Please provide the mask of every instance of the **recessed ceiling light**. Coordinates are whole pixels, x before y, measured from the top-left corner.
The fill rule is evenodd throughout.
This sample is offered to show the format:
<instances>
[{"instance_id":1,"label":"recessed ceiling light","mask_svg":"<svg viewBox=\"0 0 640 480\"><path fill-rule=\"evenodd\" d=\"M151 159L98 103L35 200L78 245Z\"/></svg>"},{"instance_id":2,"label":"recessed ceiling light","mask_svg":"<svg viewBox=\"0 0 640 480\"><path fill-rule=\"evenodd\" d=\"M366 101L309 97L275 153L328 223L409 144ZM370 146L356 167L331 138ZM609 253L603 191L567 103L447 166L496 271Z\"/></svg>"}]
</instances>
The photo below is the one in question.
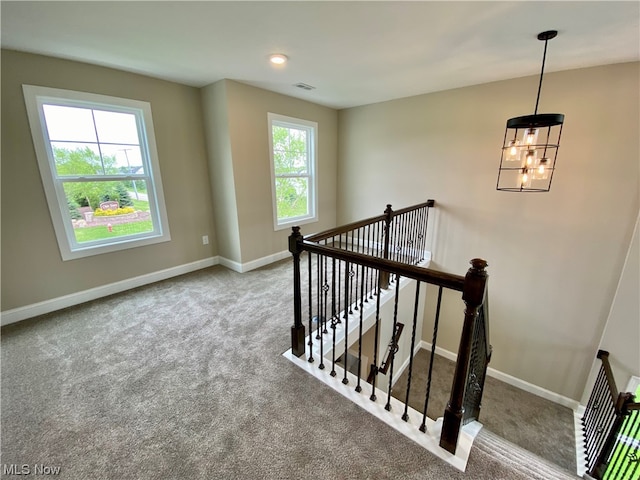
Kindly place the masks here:
<instances>
[{"instance_id":1,"label":"recessed ceiling light","mask_svg":"<svg viewBox=\"0 0 640 480\"><path fill-rule=\"evenodd\" d=\"M287 55L281 54L271 54L269 58L271 63L277 65L282 65L286 63L288 59Z\"/></svg>"}]
</instances>

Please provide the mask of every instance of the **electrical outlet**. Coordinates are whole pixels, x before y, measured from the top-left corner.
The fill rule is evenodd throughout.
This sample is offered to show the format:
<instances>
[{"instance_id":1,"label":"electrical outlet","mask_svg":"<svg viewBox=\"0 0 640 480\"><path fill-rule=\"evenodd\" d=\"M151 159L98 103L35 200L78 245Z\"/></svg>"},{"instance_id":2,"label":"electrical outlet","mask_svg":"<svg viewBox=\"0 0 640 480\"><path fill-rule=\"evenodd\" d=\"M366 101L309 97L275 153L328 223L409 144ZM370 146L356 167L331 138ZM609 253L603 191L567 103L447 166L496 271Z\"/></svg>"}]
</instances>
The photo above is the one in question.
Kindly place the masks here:
<instances>
[{"instance_id":1,"label":"electrical outlet","mask_svg":"<svg viewBox=\"0 0 640 480\"><path fill-rule=\"evenodd\" d=\"M202 243L203 245L207 245L209 244L209 240L208 235L203 235L202 238Z\"/></svg>"}]
</instances>

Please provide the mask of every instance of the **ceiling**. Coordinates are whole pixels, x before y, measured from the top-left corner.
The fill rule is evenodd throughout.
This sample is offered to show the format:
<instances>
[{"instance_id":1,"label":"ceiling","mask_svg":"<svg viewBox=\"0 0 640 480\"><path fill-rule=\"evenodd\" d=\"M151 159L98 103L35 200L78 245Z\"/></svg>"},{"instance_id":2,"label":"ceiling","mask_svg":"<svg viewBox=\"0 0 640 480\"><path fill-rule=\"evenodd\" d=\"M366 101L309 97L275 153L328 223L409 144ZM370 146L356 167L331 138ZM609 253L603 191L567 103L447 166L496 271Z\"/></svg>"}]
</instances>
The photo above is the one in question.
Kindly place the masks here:
<instances>
[{"instance_id":1,"label":"ceiling","mask_svg":"<svg viewBox=\"0 0 640 480\"><path fill-rule=\"evenodd\" d=\"M535 38L540 31L558 29L558 37L549 42L545 72L640 60L640 3L603 1L565 2L548 1L486 2L370 1L218 2L212 1L74 2L1 2L1 40L3 48L42 54L116 68L199 87L227 78L334 108L343 108L493 81L539 74L544 44ZM285 53L290 60L284 67L274 67L267 61L270 53ZM300 82L316 87L309 91L292 86Z\"/></svg>"}]
</instances>

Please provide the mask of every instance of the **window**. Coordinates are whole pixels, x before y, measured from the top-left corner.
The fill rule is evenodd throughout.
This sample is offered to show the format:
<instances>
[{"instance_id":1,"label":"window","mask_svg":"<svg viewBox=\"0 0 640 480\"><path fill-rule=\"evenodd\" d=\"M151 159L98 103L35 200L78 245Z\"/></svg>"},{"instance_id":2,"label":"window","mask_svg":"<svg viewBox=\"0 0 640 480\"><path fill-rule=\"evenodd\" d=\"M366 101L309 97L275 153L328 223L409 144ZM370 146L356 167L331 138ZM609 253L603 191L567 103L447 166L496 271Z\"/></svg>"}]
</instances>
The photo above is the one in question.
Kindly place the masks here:
<instances>
[{"instance_id":1,"label":"window","mask_svg":"<svg viewBox=\"0 0 640 480\"><path fill-rule=\"evenodd\" d=\"M317 183L315 165L317 146L317 123L269 113L268 117L272 181L272 189L274 220L274 226L276 230L283 229L292 225L299 225L317 221Z\"/></svg>"},{"instance_id":2,"label":"window","mask_svg":"<svg viewBox=\"0 0 640 480\"><path fill-rule=\"evenodd\" d=\"M170 240L155 143L150 104L145 102L65 90L23 85L23 90L42 181L62 258L67 260Z\"/></svg>"}]
</instances>

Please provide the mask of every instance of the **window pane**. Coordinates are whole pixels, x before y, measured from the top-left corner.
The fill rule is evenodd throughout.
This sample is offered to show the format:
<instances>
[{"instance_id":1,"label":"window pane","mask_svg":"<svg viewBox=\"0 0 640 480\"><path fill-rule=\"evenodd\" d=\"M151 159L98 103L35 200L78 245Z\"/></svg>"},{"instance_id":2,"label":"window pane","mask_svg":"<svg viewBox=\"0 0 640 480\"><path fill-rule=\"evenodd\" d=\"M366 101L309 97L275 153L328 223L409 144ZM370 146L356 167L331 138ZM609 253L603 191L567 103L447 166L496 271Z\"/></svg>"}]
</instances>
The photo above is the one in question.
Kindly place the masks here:
<instances>
[{"instance_id":1,"label":"window pane","mask_svg":"<svg viewBox=\"0 0 640 480\"><path fill-rule=\"evenodd\" d=\"M275 178L276 188L276 195L277 215L279 220L308 215L309 211L308 192L309 178Z\"/></svg>"},{"instance_id":2,"label":"window pane","mask_svg":"<svg viewBox=\"0 0 640 480\"><path fill-rule=\"evenodd\" d=\"M67 142L53 142L51 144L55 162L56 171L59 176L98 175L102 175L106 173L116 173L115 166L115 158L109 157L100 157L98 145L94 144Z\"/></svg>"},{"instance_id":3,"label":"window pane","mask_svg":"<svg viewBox=\"0 0 640 480\"><path fill-rule=\"evenodd\" d=\"M44 104L43 108L49 139L53 141L95 142L97 141L91 109Z\"/></svg>"},{"instance_id":4,"label":"window pane","mask_svg":"<svg viewBox=\"0 0 640 480\"><path fill-rule=\"evenodd\" d=\"M78 243L84 243L153 232L154 228L147 198L147 186L144 180L134 182L115 182L111 181L95 182L64 182L64 188L75 238Z\"/></svg>"},{"instance_id":5,"label":"window pane","mask_svg":"<svg viewBox=\"0 0 640 480\"><path fill-rule=\"evenodd\" d=\"M283 174L293 174L308 173L307 131L299 129L285 127L274 125L272 133L273 135L273 146L274 166L276 175Z\"/></svg>"},{"instance_id":6,"label":"window pane","mask_svg":"<svg viewBox=\"0 0 640 480\"><path fill-rule=\"evenodd\" d=\"M117 172L121 174L144 174L143 162L141 148L137 146L105 144L101 144L101 148L103 156L111 157L115 159L115 164L114 166Z\"/></svg>"},{"instance_id":7,"label":"window pane","mask_svg":"<svg viewBox=\"0 0 640 480\"><path fill-rule=\"evenodd\" d=\"M135 115L132 114L108 111L94 110L94 115L96 127L98 134L98 139L100 143L117 143L131 145L138 145L139 141Z\"/></svg>"}]
</instances>

